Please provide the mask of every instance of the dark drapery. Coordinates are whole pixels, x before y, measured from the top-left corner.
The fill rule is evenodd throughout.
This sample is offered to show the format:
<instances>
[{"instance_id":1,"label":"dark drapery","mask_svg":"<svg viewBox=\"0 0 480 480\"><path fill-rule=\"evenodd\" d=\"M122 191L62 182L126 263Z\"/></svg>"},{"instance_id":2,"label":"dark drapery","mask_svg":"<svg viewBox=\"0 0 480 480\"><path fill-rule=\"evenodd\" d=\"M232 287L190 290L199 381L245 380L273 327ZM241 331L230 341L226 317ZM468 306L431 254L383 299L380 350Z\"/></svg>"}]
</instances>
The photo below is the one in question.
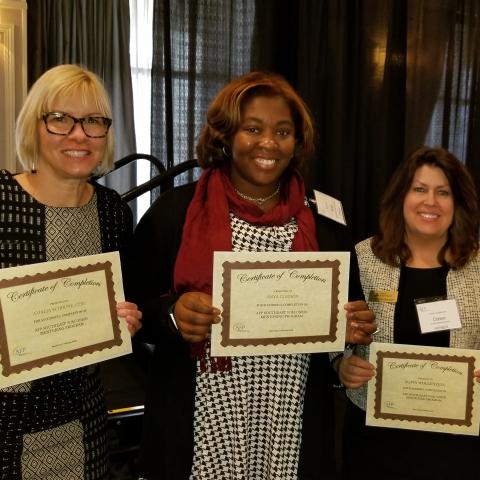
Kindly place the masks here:
<instances>
[{"instance_id":1,"label":"dark drapery","mask_svg":"<svg viewBox=\"0 0 480 480\"><path fill-rule=\"evenodd\" d=\"M129 52L129 0L28 0L28 79L30 85L46 70L59 64L69 63L82 64L97 74L102 78L111 97L112 104L115 136L115 158L118 159L136 151L133 117L133 102ZM109 185L121 191L131 188L135 178L133 169L129 171L128 167L124 167L121 172L115 172L108 180Z\"/></svg>"},{"instance_id":2,"label":"dark drapery","mask_svg":"<svg viewBox=\"0 0 480 480\"><path fill-rule=\"evenodd\" d=\"M440 145L451 150L470 167L480 186L480 101L479 59L480 51L479 16L480 4L473 0L302 0L295 2L284 0L257 0L256 24L262 26L263 35L257 44L255 56L261 68L270 69L286 76L297 88L312 109L318 129L318 148L315 156L306 168L305 175L308 184L342 200L355 239L359 240L373 233L376 227L379 198L396 165L412 150L423 144Z\"/></svg>"},{"instance_id":3,"label":"dark drapery","mask_svg":"<svg viewBox=\"0 0 480 480\"><path fill-rule=\"evenodd\" d=\"M341 199L355 240L371 235L376 228L379 199L394 169L407 154L422 144L447 147L468 165L480 185L480 97L479 64L480 46L479 19L480 3L475 0L298 0L259 0L248 2L221 1L217 2L157 0L155 5L152 116L152 152L172 165L194 156L194 144L208 104L220 87L233 76L251 69L274 71L284 75L301 93L313 112L318 132L318 149L304 171L307 184Z\"/></svg>"},{"instance_id":4,"label":"dark drapery","mask_svg":"<svg viewBox=\"0 0 480 480\"><path fill-rule=\"evenodd\" d=\"M342 200L347 219L356 238L361 238L367 234L366 230L375 222L378 197L386 177L390 175L392 168L403 156L405 85L405 41L406 19L399 2L347 2L322 1L318 2L302 2L300 6L299 49L307 54L305 61L297 62L298 88L311 108L317 121L318 135L317 153L307 167L305 174L308 184ZM315 24L320 19L321 29Z\"/></svg>"},{"instance_id":5,"label":"dark drapery","mask_svg":"<svg viewBox=\"0 0 480 480\"><path fill-rule=\"evenodd\" d=\"M477 187L480 187L480 48L480 2L473 0L458 0L448 2L446 7L442 12L442 24L446 26L445 37L444 65L439 95L431 121L431 126L429 134L432 143L440 144L455 153L460 159L464 160L475 178Z\"/></svg>"}]
</instances>

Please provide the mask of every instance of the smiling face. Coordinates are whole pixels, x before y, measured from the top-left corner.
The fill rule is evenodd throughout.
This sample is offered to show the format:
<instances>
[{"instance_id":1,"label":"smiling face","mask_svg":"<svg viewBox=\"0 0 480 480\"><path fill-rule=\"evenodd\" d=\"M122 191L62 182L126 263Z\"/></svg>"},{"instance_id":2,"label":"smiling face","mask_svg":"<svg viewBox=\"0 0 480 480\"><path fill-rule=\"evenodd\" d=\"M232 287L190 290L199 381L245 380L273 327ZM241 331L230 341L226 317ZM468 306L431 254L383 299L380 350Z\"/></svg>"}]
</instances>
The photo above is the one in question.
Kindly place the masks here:
<instances>
[{"instance_id":1,"label":"smiling face","mask_svg":"<svg viewBox=\"0 0 480 480\"><path fill-rule=\"evenodd\" d=\"M107 137L101 138L91 138L86 136L82 129L80 123L76 123L71 133L67 135L57 135L48 132L44 123L41 119L38 124L39 144L38 173L57 179L72 179L87 180L102 160L105 152ZM102 116L92 98L87 97L85 103L79 95L68 97L58 97L52 104L51 111L66 113L77 118L89 116Z\"/></svg>"},{"instance_id":2,"label":"smiling face","mask_svg":"<svg viewBox=\"0 0 480 480\"><path fill-rule=\"evenodd\" d=\"M275 190L282 175L294 155L295 145L295 130L294 123L290 109L286 101L280 96L269 97L257 96L248 101L243 108L241 121L238 130L233 137L232 143L231 180L234 186L242 193L256 197L262 197L270 194Z\"/></svg>"},{"instance_id":3,"label":"smiling face","mask_svg":"<svg viewBox=\"0 0 480 480\"><path fill-rule=\"evenodd\" d=\"M422 239L439 240L446 243L449 228L453 221L454 209L454 200L448 179L440 168L426 164L416 170L412 183L404 199L403 212L405 222L406 238L407 242Z\"/></svg>"}]
</instances>

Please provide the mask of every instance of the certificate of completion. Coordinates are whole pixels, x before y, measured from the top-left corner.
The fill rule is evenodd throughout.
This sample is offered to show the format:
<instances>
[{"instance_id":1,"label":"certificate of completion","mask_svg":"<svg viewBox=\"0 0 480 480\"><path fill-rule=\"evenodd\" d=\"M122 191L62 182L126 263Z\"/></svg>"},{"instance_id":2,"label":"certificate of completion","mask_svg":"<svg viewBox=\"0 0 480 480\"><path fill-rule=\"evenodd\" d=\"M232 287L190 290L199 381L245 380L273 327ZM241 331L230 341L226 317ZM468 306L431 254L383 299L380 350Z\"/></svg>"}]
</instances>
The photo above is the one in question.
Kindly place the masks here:
<instances>
[{"instance_id":1,"label":"certificate of completion","mask_svg":"<svg viewBox=\"0 0 480 480\"><path fill-rule=\"evenodd\" d=\"M118 318L116 312L116 302L124 300L120 262L118 252L108 253L10 268L0 269L0 388L10 386L94 363L131 352L131 340L126 323Z\"/></svg>"},{"instance_id":2,"label":"certificate of completion","mask_svg":"<svg viewBox=\"0 0 480 480\"><path fill-rule=\"evenodd\" d=\"M473 350L376 343L371 343L370 348L370 361L376 367L376 377L368 383L367 410L367 425L459 434L478 435L480 422L480 384L474 380L474 370L480 368L480 351Z\"/></svg>"},{"instance_id":3,"label":"certificate of completion","mask_svg":"<svg viewBox=\"0 0 480 480\"><path fill-rule=\"evenodd\" d=\"M212 326L211 356L231 356L323 352L344 350L346 318L343 306L347 301L350 252L214 252L213 305L222 310L222 322Z\"/></svg>"}]
</instances>

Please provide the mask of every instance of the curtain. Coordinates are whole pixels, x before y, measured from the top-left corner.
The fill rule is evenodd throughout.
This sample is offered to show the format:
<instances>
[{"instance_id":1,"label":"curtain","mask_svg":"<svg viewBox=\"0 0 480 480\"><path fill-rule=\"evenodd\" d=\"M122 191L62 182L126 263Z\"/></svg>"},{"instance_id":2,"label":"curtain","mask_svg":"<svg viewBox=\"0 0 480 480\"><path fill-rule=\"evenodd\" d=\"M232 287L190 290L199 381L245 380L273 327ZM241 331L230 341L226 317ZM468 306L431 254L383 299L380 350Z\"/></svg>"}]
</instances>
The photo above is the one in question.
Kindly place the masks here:
<instances>
[{"instance_id":1,"label":"curtain","mask_svg":"<svg viewBox=\"0 0 480 480\"><path fill-rule=\"evenodd\" d=\"M233 0L210 1L206 0L154 0L152 86L151 141L152 154L161 159L167 168L187 160L195 158L195 143L204 120L207 107L218 91L233 77L248 72L251 67L253 32L252 20L255 13L254 0L247 0L240 2ZM179 182L192 177L187 174Z\"/></svg>"},{"instance_id":2,"label":"curtain","mask_svg":"<svg viewBox=\"0 0 480 480\"><path fill-rule=\"evenodd\" d=\"M447 2L443 9L438 8L432 0L429 13L433 10L437 10L436 15L439 20L438 29L443 31L444 36L442 58L443 62L441 72L436 80L440 80L440 89L433 113L431 117L426 143L441 145L453 152L456 156L466 163L476 180L477 189L480 185L480 85L480 2L472 0L456 0ZM421 62L427 62L427 55L422 55ZM437 38L442 34L437 33Z\"/></svg>"},{"instance_id":3,"label":"curtain","mask_svg":"<svg viewBox=\"0 0 480 480\"><path fill-rule=\"evenodd\" d=\"M320 190L341 200L355 240L361 238L375 225L378 199L386 179L391 173L394 165L403 158L405 101L406 90L405 75L406 12L401 1L372 0L357 2L342 0L318 0L293 2L269 0L257 0L258 26L271 25L269 42L257 45L255 57L268 68L282 74L292 82L312 110L318 133L316 154L304 167L304 176L308 187Z\"/></svg>"},{"instance_id":4,"label":"curtain","mask_svg":"<svg viewBox=\"0 0 480 480\"><path fill-rule=\"evenodd\" d=\"M256 24L261 25L263 33L255 47L255 57L261 66L281 73L295 85L313 112L318 132L318 144L315 157L307 164L304 173L307 184L341 199L355 241L372 234L376 229L380 197L393 171L409 152L424 144L448 148L467 164L480 184L480 96L479 63L480 41L479 18L480 4L474 0L301 0L295 3L284 0L257 0Z\"/></svg>"},{"instance_id":5,"label":"curtain","mask_svg":"<svg viewBox=\"0 0 480 480\"><path fill-rule=\"evenodd\" d=\"M208 104L219 89L234 76L253 69L269 70L282 74L295 86L312 110L318 133L317 152L303 170L307 185L334 196L342 201L354 240L361 240L376 231L380 197L395 168L411 151L424 144L448 148L467 164L480 185L480 30L479 25L480 3L475 0L310 0L258 0L249 2L156 0L154 11L154 47L152 99L152 151L169 166L194 157L194 144Z\"/></svg>"},{"instance_id":6,"label":"curtain","mask_svg":"<svg viewBox=\"0 0 480 480\"><path fill-rule=\"evenodd\" d=\"M425 2L409 2L409 18L407 36L408 40L407 61L407 92L406 117L408 121L408 127L406 131L405 150L409 152L422 143L434 145L441 144L441 134L437 129L435 117L438 117L438 108L444 85L445 63L450 46L449 41L451 26L450 18L455 18L455 2L444 0L432 0Z\"/></svg>"},{"instance_id":7,"label":"curtain","mask_svg":"<svg viewBox=\"0 0 480 480\"><path fill-rule=\"evenodd\" d=\"M310 185L341 200L352 232L360 237L365 234L363 227L374 222L376 208L383 179L391 174L391 166L403 158L403 107L405 96L405 75L404 40L405 18L393 2L347 2L322 1L302 3L300 16L299 50L309 53L304 62L298 63L298 87L316 117L318 133L318 146L316 155L307 166L305 177ZM396 21L391 25L390 20L394 15ZM321 28L314 26L319 19Z\"/></svg>"},{"instance_id":8,"label":"curtain","mask_svg":"<svg viewBox=\"0 0 480 480\"><path fill-rule=\"evenodd\" d=\"M28 0L28 79L30 85L46 70L58 64L69 63L81 64L92 70L102 78L110 95L112 103L115 137L115 158L118 159L136 151L133 117L133 102L129 52L129 0ZM122 167L122 169L109 175L105 183L121 191L125 191L133 186L135 177L133 168Z\"/></svg>"}]
</instances>

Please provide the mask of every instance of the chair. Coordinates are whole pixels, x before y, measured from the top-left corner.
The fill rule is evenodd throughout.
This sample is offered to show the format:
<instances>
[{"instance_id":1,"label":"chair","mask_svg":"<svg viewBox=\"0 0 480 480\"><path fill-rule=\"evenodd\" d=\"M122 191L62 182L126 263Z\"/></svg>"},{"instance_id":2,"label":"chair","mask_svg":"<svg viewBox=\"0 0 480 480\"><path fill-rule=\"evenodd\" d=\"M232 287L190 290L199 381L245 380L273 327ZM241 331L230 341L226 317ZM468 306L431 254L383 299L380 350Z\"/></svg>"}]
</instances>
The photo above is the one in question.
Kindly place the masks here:
<instances>
[{"instance_id":1,"label":"chair","mask_svg":"<svg viewBox=\"0 0 480 480\"><path fill-rule=\"evenodd\" d=\"M121 195L123 199L128 202L149 191L157 187L160 187L160 193L172 187L174 178L179 175L198 166L197 160L189 160L176 165L167 170L162 171L162 172L141 185L137 186Z\"/></svg>"}]
</instances>

